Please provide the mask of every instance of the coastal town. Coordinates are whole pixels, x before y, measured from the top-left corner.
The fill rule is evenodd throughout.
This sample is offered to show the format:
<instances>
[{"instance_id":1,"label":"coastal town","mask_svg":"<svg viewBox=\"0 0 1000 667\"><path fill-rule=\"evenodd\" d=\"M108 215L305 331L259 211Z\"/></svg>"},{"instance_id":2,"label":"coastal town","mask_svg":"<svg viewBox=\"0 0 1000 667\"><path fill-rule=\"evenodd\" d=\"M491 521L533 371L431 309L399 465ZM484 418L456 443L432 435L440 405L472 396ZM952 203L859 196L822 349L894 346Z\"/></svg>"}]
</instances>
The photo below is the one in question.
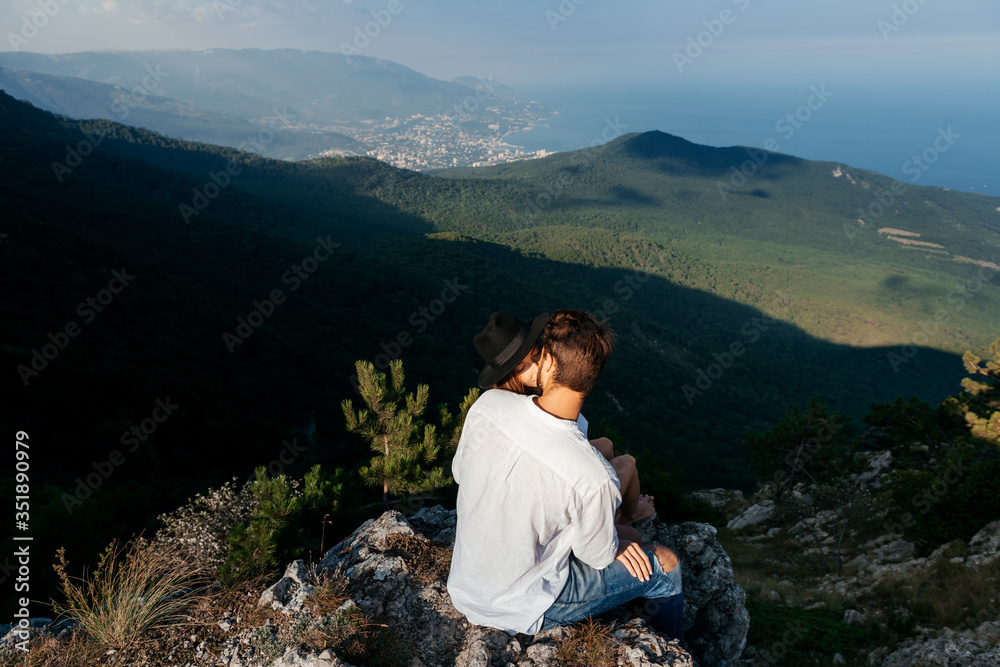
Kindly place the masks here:
<instances>
[{"instance_id":1,"label":"coastal town","mask_svg":"<svg viewBox=\"0 0 1000 667\"><path fill-rule=\"evenodd\" d=\"M365 152L330 149L319 153L323 157L342 155L362 155L373 157L396 167L417 170L427 170L469 166L487 166L519 160L543 157L553 153L544 149L532 151L506 142L509 134L530 130L559 113L534 101L524 101L509 97L489 97L482 99L473 94L464 102L443 113L432 115L417 114L406 118L385 117L381 120L367 120L359 123L331 125L323 128L347 135L366 148Z\"/></svg>"}]
</instances>

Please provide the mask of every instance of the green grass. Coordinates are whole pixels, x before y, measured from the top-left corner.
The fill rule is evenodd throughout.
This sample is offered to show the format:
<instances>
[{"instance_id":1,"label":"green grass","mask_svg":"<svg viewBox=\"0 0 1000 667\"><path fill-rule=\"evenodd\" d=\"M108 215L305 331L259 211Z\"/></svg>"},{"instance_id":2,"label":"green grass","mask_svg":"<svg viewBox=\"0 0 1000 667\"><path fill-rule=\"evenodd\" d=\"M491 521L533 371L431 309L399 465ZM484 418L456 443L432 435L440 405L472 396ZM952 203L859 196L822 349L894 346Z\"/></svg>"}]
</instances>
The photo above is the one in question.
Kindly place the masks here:
<instances>
[{"instance_id":1,"label":"green grass","mask_svg":"<svg viewBox=\"0 0 1000 667\"><path fill-rule=\"evenodd\" d=\"M978 568L970 568L962 564L951 563L947 558L963 555L966 549L964 543L957 541L942 559L929 568L899 579L888 579L879 583L875 590L875 598L881 606L903 608L910 612L915 622L926 627L960 630L974 628L984 621L997 619L1000 609L1000 562L996 561L989 565Z\"/></svg>"},{"instance_id":2,"label":"green grass","mask_svg":"<svg viewBox=\"0 0 1000 667\"><path fill-rule=\"evenodd\" d=\"M893 635L877 626L863 627L849 626L841 622L842 612L828 609L807 610L765 602L748 595L747 606L751 620L748 642L764 653L764 658L754 664L778 664L792 666L833 665L833 656L838 653L845 657L849 665L868 664L864 656L867 652L886 645Z\"/></svg>"}]
</instances>

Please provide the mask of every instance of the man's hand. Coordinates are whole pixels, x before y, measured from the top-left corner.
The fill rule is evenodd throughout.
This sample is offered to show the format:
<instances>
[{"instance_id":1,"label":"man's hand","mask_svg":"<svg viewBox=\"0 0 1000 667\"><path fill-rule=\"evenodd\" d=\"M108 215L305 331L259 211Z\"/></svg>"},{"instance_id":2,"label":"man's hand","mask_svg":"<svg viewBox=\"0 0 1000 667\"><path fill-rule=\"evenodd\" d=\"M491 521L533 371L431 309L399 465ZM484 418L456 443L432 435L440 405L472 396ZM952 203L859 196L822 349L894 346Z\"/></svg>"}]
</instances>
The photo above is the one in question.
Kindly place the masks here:
<instances>
[{"instance_id":1,"label":"man's hand","mask_svg":"<svg viewBox=\"0 0 1000 667\"><path fill-rule=\"evenodd\" d=\"M653 571L647 555L642 549L639 543L626 540L619 540L619 544L618 553L615 559L623 562L630 573L637 578L643 581L648 581Z\"/></svg>"}]
</instances>

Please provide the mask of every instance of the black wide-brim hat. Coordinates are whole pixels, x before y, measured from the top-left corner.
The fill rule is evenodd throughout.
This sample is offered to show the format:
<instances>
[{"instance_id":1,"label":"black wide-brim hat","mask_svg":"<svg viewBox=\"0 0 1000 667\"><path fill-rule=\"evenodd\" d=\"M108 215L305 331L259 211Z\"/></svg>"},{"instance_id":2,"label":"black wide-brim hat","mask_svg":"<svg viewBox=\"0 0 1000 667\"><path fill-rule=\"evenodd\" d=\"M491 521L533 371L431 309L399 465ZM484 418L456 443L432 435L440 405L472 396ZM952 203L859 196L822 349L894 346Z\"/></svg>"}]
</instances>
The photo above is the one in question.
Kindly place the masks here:
<instances>
[{"instance_id":1,"label":"black wide-brim hat","mask_svg":"<svg viewBox=\"0 0 1000 667\"><path fill-rule=\"evenodd\" d=\"M487 365L482 371L479 378L479 386L484 389L489 389L511 372L530 351L540 337L549 318L550 313L544 313L537 316L530 325L506 313L494 312L484 330L475 336L474 344Z\"/></svg>"}]
</instances>

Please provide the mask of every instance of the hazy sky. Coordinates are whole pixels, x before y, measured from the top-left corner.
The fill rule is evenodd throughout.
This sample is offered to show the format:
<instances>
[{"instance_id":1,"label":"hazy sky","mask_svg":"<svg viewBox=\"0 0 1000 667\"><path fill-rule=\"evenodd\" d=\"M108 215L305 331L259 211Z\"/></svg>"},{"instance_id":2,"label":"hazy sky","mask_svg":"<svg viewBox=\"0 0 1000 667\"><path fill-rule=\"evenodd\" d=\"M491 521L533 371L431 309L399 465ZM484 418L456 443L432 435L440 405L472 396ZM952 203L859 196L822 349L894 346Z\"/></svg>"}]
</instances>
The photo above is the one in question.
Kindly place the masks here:
<instances>
[{"instance_id":1,"label":"hazy sky","mask_svg":"<svg viewBox=\"0 0 1000 667\"><path fill-rule=\"evenodd\" d=\"M631 0L622 3L596 0L509 0L487 3L428 0L8 0L0 7L1 49L59 53L101 49L292 48L338 52L346 43L364 55L388 58L436 78L449 79L461 75L488 75L513 85L622 81L675 82L845 81L886 84L978 82L996 91L1000 78L1000 1L987 0ZM24 18L41 25L35 34ZM373 38L357 37L367 27Z\"/></svg>"}]
</instances>

